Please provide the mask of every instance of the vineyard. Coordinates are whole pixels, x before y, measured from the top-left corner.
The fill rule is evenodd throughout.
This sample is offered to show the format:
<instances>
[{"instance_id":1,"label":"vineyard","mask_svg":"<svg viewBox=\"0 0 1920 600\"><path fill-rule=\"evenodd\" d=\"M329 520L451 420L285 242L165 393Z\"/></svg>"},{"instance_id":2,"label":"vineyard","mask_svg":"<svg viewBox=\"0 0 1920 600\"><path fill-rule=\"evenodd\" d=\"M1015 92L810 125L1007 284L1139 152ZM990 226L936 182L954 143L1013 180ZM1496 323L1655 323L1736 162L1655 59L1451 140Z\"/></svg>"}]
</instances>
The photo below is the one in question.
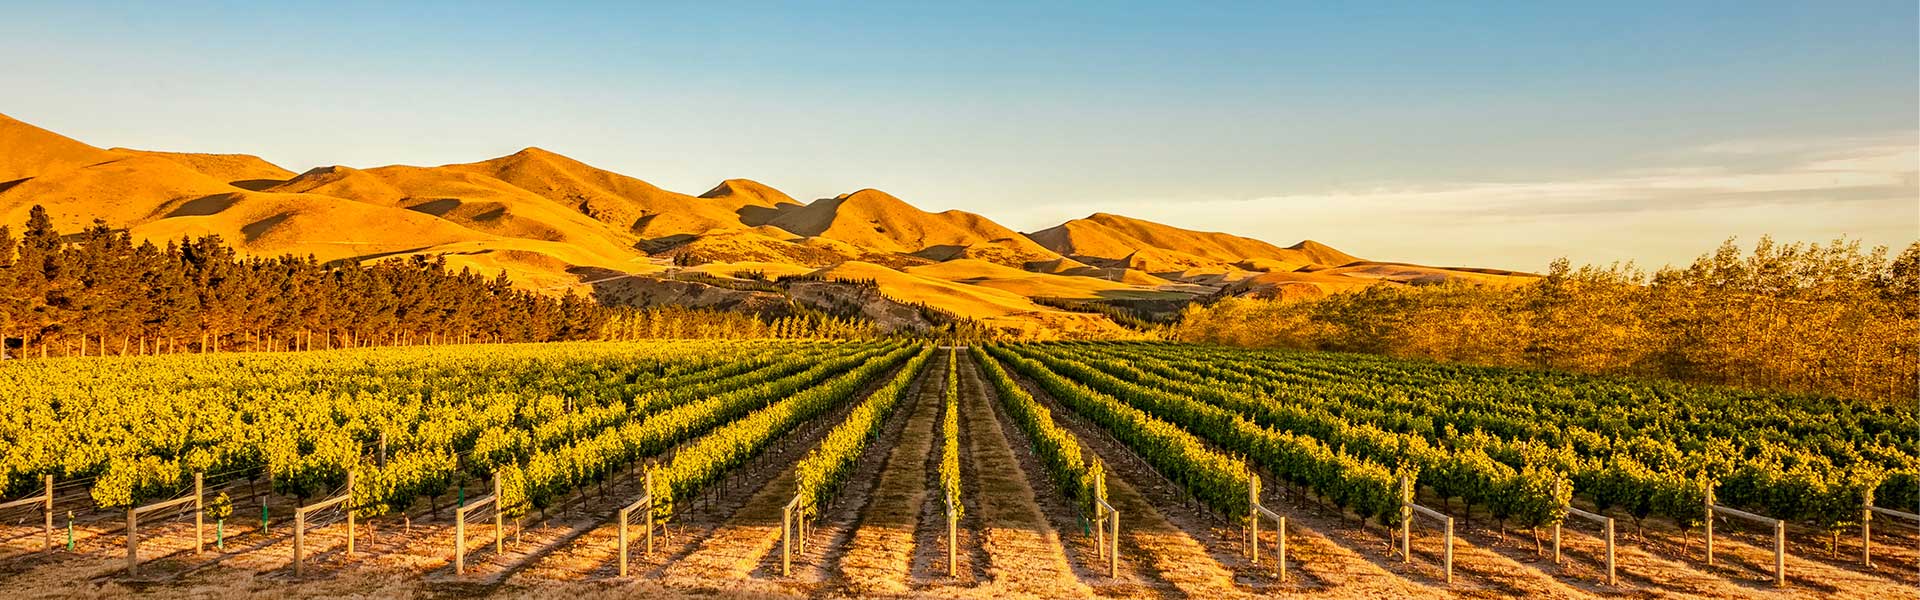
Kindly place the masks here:
<instances>
[{"instance_id":1,"label":"vineyard","mask_svg":"<svg viewBox=\"0 0 1920 600\"><path fill-rule=\"evenodd\" d=\"M804 340L583 342L354 349L306 352L42 359L0 365L0 597L200 596L224 589L279 596L560 595L1066 597L1829 597L1911 597L1920 576L1920 412L1901 404L1382 358L1141 342L952 345L881 339L848 343Z\"/></svg>"}]
</instances>

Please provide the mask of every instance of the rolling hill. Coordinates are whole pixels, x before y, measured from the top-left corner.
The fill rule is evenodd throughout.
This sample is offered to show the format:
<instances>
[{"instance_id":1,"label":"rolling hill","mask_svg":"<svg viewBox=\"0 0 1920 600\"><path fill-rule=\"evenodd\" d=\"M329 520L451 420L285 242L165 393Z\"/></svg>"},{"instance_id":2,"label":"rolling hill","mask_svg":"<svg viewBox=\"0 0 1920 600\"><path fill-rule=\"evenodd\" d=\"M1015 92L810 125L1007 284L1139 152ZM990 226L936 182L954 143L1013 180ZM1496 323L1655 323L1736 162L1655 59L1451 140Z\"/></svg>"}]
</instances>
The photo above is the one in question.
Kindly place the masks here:
<instances>
[{"instance_id":1,"label":"rolling hill","mask_svg":"<svg viewBox=\"0 0 1920 600\"><path fill-rule=\"evenodd\" d=\"M967 319L1028 337L1105 337L1126 333L1106 316L1060 308L1095 303L1179 303L1222 294L1304 299L1380 285L1420 285L1452 280L1500 286L1532 278L1524 273L1366 261L1311 240L1286 247L1232 234L1196 231L1102 212L1027 235L965 210L929 212L874 188L803 203L777 189L749 179L728 179L697 196L677 193L537 147L479 162L435 166L315 167L298 173L252 155L99 148L0 114L0 224L22 224L30 207L43 205L61 230L73 231L99 220L153 242L216 233L245 254L308 254L324 261L367 262L421 255L443 257L451 267L509 276L518 286L548 292L579 291L622 302L693 302L775 311L791 305L892 315L921 311L935 320ZM894 320L913 328L934 322L915 317ZM877 312L862 305L891 305Z\"/></svg>"}]
</instances>

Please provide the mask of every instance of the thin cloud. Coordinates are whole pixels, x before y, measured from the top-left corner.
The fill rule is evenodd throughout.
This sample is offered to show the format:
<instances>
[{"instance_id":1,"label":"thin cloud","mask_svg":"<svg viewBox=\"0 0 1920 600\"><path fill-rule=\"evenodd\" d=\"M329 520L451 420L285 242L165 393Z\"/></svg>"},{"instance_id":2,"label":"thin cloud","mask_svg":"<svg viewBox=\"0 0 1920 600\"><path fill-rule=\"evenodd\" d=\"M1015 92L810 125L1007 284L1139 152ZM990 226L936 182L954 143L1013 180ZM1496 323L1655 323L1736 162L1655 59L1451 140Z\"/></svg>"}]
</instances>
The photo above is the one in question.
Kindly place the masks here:
<instances>
[{"instance_id":1,"label":"thin cloud","mask_svg":"<svg viewBox=\"0 0 1920 600\"><path fill-rule=\"evenodd\" d=\"M1876 137L1732 142L1678 151L1671 163L1571 180L1526 182L1474 182L1292 194L1245 199L1201 199L1186 201L1125 201L1046 207L1055 214L1107 210L1190 228L1225 231L1283 244L1309 237L1360 253L1406 260L1536 268L1561 255L1596 263L1630 259L1653 265L1684 261L1730 236L1749 238L1768 233L1786 239L1822 241L1845 235L1872 244L1903 245L1920 235L1920 150L1912 133Z\"/></svg>"}]
</instances>

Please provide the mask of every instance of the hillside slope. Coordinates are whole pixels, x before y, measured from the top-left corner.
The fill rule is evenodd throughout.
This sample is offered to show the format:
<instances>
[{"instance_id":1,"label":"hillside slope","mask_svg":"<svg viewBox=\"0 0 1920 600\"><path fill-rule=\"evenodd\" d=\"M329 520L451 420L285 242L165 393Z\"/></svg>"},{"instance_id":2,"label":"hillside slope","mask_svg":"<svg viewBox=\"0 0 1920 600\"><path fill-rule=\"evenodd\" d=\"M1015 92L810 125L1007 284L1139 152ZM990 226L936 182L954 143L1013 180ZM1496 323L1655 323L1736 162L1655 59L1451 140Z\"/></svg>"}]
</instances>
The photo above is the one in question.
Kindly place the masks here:
<instances>
[{"instance_id":1,"label":"hillside slope","mask_svg":"<svg viewBox=\"0 0 1920 600\"><path fill-rule=\"evenodd\" d=\"M923 211L887 193L871 189L862 190L782 211L769 224L801 236L828 238L866 249L914 255L937 261L964 256L1015 266L1058 260L1062 257L1014 231L977 214L956 210L934 213Z\"/></svg>"},{"instance_id":2,"label":"hillside slope","mask_svg":"<svg viewBox=\"0 0 1920 600\"><path fill-rule=\"evenodd\" d=\"M603 299L689 300L731 306L726 289L758 289L774 277L804 274L778 300L828 311L882 314L891 322L913 327L960 318L1032 337L1104 336L1122 331L1104 316L1056 308L1066 303L1148 303L1160 307L1218 294L1306 299L1378 285L1417 285L1454 281L1500 286L1530 280L1530 274L1367 261L1310 240L1286 248L1243 236L1190 230L1103 212L1024 235L981 215L959 210L927 212L885 192L869 189L804 203L773 187L748 179L726 179L697 197L676 192L536 147L484 161L436 166L320 167L297 173L256 156L96 147L0 114L0 225L22 224L32 206L45 206L58 230L75 231L98 220L152 242L215 233L249 255L308 254L320 260L365 262L423 256L443 258L452 268L507 275L520 287L547 292L624 290ZM890 305L869 310L849 304L877 298ZM664 283L609 285L635 277ZM679 282L682 271L710 279ZM874 284L832 284L837 279Z\"/></svg>"}]
</instances>

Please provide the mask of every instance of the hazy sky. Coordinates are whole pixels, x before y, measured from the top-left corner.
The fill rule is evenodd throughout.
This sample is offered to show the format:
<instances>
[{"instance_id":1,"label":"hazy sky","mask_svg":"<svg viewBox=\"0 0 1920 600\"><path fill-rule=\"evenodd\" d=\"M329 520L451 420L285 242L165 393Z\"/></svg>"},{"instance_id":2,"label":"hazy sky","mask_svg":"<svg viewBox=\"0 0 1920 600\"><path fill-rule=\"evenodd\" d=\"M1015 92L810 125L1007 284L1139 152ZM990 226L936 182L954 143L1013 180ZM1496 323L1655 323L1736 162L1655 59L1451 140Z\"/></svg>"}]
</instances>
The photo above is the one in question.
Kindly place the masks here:
<instances>
[{"instance_id":1,"label":"hazy sky","mask_svg":"<svg viewBox=\"0 0 1920 600\"><path fill-rule=\"evenodd\" d=\"M1822 241L1841 236L1900 247L1920 236L1920 23L1913 0L1886 2L1299 3L1160 5L1116 3L916 6L837 3L503 4L33 2L0 4L0 111L96 145L257 154L288 168L472 162L535 145L691 194L732 176L757 179L805 200L874 186L925 208L974 210L1026 232L1101 210L1288 244L1311 238L1368 258L1539 270L1555 256L1586 262L1682 263L1730 236Z\"/></svg>"}]
</instances>

